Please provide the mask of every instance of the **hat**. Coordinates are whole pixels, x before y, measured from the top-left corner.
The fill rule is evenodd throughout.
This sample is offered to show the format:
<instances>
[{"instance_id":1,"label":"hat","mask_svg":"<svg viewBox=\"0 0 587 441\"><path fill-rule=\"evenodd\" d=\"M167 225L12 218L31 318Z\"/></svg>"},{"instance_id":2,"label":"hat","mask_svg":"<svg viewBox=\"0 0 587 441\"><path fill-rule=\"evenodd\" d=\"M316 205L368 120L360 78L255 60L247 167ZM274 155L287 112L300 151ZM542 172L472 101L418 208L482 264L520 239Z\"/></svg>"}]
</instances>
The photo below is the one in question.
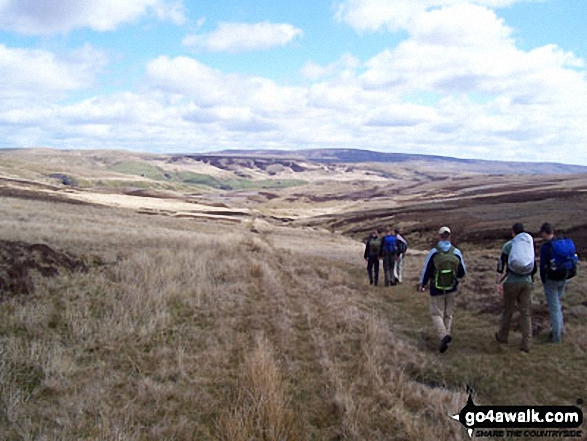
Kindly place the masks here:
<instances>
[{"instance_id":1,"label":"hat","mask_svg":"<svg viewBox=\"0 0 587 441\"><path fill-rule=\"evenodd\" d=\"M444 226L442 227L441 227L438 233L440 235L446 234L451 234L451 231L449 227L445 226Z\"/></svg>"}]
</instances>

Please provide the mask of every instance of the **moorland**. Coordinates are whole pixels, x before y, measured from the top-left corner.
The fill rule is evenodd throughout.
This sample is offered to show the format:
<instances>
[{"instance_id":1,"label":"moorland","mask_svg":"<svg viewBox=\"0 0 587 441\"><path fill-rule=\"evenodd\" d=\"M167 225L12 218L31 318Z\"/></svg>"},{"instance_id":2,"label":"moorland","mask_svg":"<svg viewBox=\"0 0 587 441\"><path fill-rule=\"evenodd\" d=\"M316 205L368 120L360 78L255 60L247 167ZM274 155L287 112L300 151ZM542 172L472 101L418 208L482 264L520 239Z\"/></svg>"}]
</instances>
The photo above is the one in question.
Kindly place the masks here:
<instances>
[{"instance_id":1,"label":"moorland","mask_svg":"<svg viewBox=\"0 0 587 441\"><path fill-rule=\"evenodd\" d=\"M346 150L293 152L223 152L205 155L161 155L116 151L64 151L45 149L0 150L0 431L7 439L382 440L469 439L463 428L448 417L465 406L467 385L474 389L476 404L574 404L587 387L587 266L583 261L565 296L565 339L562 345L549 344L549 318L540 282L533 291L533 349L528 355L517 351L517 324L508 346L492 341L501 310L500 296L495 292L495 263L512 222L523 221L534 233L545 220L575 240L581 255L587 255L587 168L554 164L514 164ZM434 243L436 230L445 223L454 230L454 241L464 253L469 272L458 294L453 343L447 353L439 355L428 312L428 295L414 290L427 251ZM393 287L370 287L364 269L362 240L374 228L398 227L410 243L403 284Z\"/></svg>"}]
</instances>

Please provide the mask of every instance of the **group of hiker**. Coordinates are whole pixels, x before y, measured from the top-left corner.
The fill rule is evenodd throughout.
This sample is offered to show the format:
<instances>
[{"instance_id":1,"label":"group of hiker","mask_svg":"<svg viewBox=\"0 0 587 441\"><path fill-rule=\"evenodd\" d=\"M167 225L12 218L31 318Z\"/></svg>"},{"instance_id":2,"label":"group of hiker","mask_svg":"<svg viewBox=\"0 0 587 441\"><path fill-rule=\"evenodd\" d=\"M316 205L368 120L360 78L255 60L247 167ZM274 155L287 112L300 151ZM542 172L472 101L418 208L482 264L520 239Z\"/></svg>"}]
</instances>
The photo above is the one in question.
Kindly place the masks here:
<instances>
[{"instance_id":1,"label":"group of hiker","mask_svg":"<svg viewBox=\"0 0 587 441\"><path fill-rule=\"evenodd\" d=\"M530 351L532 334L531 315L531 296L535 274L539 273L548 305L551 322L551 341L557 343L562 341L564 331L562 300L568 280L576 276L578 259L572 239L555 236L555 231L551 223L544 223L538 233L543 241L539 251L540 261L537 267L534 239L525 229L523 224L517 223L512 226L512 238L503 245L497 266L496 284L498 293L503 296L503 311L495 338L498 343L507 343L513 314L517 308L520 312L522 340L519 349L526 353ZM424 292L429 285L430 295L430 311L435 332L440 341L439 352L445 353L453 339L451 332L455 305L455 297L460 281L468 274L462 252L451 243L452 233L449 227L443 226L438 232L438 243L428 253L418 284L418 290ZM365 242L365 256L370 284L378 285L379 259L383 260L386 287L401 282L401 266L407 250L407 241L396 231L389 230L381 239L376 229Z\"/></svg>"},{"instance_id":2,"label":"group of hiker","mask_svg":"<svg viewBox=\"0 0 587 441\"><path fill-rule=\"evenodd\" d=\"M392 286L402 282L403 262L408 246L408 242L401 236L398 229L392 230L388 229L386 235L380 238L376 229L367 240L364 254L364 258L367 263L367 269L371 286L372 285L378 286L379 274L379 259L383 261L384 281L385 286Z\"/></svg>"}]
</instances>

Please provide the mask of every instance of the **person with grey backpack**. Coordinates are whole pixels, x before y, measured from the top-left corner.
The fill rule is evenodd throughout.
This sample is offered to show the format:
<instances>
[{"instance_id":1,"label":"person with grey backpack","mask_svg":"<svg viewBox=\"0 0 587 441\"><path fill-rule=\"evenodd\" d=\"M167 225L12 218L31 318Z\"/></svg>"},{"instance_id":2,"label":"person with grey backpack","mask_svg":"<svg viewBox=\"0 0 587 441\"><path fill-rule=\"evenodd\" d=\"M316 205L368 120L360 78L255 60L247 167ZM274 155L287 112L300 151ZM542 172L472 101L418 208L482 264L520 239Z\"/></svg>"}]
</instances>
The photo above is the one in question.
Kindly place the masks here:
<instances>
[{"instance_id":1,"label":"person with grey backpack","mask_svg":"<svg viewBox=\"0 0 587 441\"><path fill-rule=\"evenodd\" d=\"M515 223L512 228L512 234L513 238L504 245L498 262L496 283L498 287L498 292L503 295L504 303L504 310L501 318L499 330L495 334L496 341L500 343L507 343L513 314L517 306L520 312L522 339L520 347L521 352L529 352L530 348L532 331L531 318L531 296L533 285L533 278L537 271L534 242L532 236L525 232L523 223ZM505 269L506 275L502 276Z\"/></svg>"}]
</instances>

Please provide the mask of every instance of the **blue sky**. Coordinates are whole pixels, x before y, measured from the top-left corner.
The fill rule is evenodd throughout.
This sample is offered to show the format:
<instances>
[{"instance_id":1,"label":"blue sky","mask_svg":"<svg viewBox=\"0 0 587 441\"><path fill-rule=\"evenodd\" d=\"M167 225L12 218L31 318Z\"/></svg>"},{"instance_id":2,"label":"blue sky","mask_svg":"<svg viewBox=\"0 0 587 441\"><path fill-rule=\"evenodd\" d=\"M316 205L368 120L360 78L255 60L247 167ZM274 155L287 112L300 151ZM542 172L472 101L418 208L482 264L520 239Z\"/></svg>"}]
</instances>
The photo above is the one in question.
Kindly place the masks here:
<instances>
[{"instance_id":1,"label":"blue sky","mask_svg":"<svg viewBox=\"0 0 587 441\"><path fill-rule=\"evenodd\" d=\"M83 3L75 0L0 0L0 131L0 147L112 148L159 152L189 152L236 148L296 148L341 147L507 160L550 161L587 164L587 85L585 61L587 57L586 3L582 0L352 0L280 2L266 0L238 1L144 0L87 0Z\"/></svg>"}]
</instances>

